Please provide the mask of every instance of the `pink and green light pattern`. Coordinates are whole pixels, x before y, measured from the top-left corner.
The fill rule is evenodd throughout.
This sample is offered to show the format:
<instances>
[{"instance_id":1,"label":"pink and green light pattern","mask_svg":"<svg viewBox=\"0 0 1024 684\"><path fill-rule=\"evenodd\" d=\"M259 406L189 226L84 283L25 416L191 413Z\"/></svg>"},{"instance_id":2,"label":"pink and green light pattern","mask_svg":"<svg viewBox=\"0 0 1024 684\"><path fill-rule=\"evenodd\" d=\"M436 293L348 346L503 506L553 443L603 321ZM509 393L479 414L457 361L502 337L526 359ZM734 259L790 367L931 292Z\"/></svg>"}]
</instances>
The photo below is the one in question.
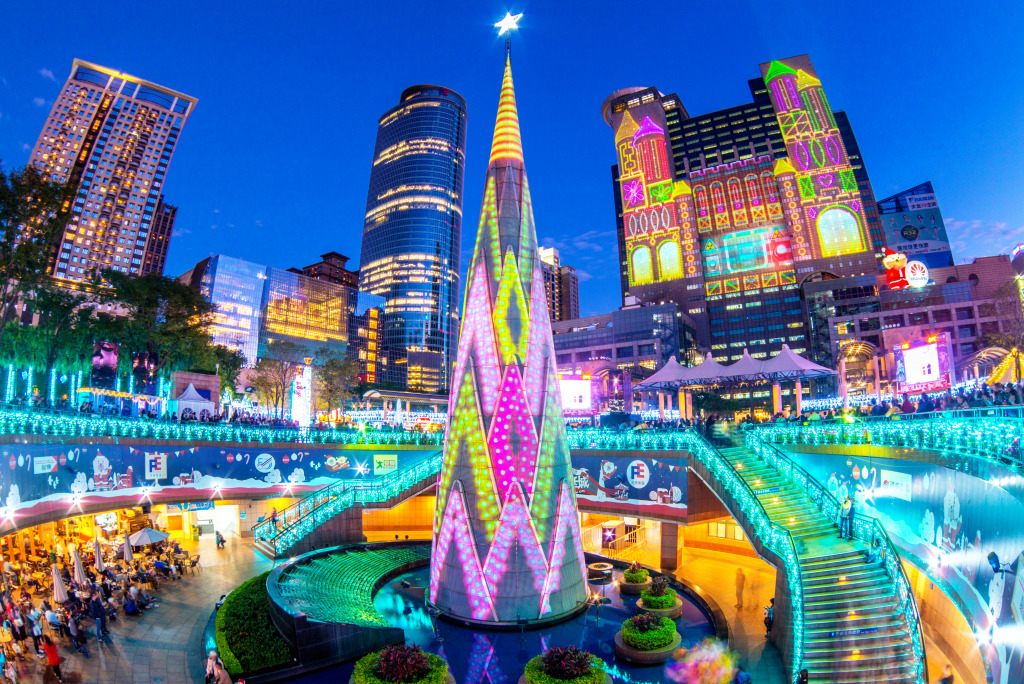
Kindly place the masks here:
<instances>
[{"instance_id":1,"label":"pink and green light pattern","mask_svg":"<svg viewBox=\"0 0 1024 684\"><path fill-rule=\"evenodd\" d=\"M460 342L452 382L451 409L436 500L434 551L431 562L430 601L439 609L459 618L506 623L563 615L585 603L588 592L554 352L520 133L509 59L506 68L476 242L466 290ZM458 553L449 550L454 538Z\"/></svg>"}]
</instances>

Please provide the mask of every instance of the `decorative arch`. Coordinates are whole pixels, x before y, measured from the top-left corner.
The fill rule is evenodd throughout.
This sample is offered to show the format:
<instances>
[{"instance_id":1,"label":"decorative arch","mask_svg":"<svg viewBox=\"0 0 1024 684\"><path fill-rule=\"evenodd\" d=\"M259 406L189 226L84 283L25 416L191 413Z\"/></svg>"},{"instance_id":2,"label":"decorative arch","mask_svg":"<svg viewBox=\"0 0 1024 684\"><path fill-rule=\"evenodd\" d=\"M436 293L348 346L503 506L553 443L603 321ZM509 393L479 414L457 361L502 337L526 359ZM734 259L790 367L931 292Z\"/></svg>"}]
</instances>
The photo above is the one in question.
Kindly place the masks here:
<instances>
[{"instance_id":1,"label":"decorative arch","mask_svg":"<svg viewBox=\"0 0 1024 684\"><path fill-rule=\"evenodd\" d=\"M651 254L649 247L642 245L633 250L630 256L630 266L632 277L632 284L637 285L654 282Z\"/></svg>"},{"instance_id":2,"label":"decorative arch","mask_svg":"<svg viewBox=\"0 0 1024 684\"><path fill-rule=\"evenodd\" d=\"M861 223L857 213L842 205L835 205L826 208L820 212L816 220L821 256L827 258L864 251L867 247Z\"/></svg>"},{"instance_id":3,"label":"decorative arch","mask_svg":"<svg viewBox=\"0 0 1024 684\"><path fill-rule=\"evenodd\" d=\"M677 279L683 276L680 247L676 241L671 239L662 242L657 246L659 279L664 280Z\"/></svg>"}]
</instances>

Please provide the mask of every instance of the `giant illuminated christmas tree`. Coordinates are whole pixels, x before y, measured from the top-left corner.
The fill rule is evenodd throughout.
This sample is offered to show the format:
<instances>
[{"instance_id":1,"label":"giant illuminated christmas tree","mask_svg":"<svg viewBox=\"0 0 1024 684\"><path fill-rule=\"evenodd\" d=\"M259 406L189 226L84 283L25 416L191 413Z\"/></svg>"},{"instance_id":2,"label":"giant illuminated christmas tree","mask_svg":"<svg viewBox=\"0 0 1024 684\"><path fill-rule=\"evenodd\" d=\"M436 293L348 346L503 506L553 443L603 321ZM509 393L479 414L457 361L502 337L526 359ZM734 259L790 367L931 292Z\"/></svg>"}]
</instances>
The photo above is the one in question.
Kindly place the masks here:
<instances>
[{"instance_id":1,"label":"giant illuminated christmas tree","mask_svg":"<svg viewBox=\"0 0 1024 684\"><path fill-rule=\"evenodd\" d=\"M553 618L571 613L587 600L586 574L550 325L526 173L508 53L473 259L469 270L458 353L451 388L448 429L445 438L442 470L437 490L429 598L435 606L452 617L498 623Z\"/></svg>"}]
</instances>

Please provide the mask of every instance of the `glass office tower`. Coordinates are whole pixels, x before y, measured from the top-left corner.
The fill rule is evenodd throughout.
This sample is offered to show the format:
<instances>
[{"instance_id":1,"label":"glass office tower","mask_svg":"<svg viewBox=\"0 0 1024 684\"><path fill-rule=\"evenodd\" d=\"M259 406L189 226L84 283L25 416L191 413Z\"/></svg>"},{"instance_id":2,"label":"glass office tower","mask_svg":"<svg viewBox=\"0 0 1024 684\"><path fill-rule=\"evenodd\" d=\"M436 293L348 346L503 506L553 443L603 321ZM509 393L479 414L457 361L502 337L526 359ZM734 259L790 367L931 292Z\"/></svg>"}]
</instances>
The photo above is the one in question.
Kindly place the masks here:
<instances>
[{"instance_id":1,"label":"glass office tower","mask_svg":"<svg viewBox=\"0 0 1024 684\"><path fill-rule=\"evenodd\" d=\"M382 346L392 352L380 358L378 381L417 391L447 392L458 332L459 264L467 117L465 100L452 90L434 85L416 85L402 92L399 104L385 113L379 120L368 193L360 261L360 290L384 297L386 302L381 324Z\"/></svg>"}]
</instances>

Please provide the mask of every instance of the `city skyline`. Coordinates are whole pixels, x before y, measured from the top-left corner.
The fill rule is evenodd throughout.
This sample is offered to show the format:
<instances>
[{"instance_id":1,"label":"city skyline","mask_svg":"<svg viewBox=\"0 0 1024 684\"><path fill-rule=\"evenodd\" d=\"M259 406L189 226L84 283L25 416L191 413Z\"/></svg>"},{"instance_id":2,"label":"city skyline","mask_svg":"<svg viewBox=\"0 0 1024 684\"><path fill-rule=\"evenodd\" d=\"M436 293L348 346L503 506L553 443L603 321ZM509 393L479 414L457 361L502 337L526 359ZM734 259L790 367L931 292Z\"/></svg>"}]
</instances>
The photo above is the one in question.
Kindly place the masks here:
<instances>
[{"instance_id":1,"label":"city skyline","mask_svg":"<svg viewBox=\"0 0 1024 684\"><path fill-rule=\"evenodd\" d=\"M608 192L608 166L614 162L599 104L608 93L625 87L655 85L664 92L676 92L691 112L711 111L743 100L746 79L758 76L753 64L807 52L828 84L833 106L849 113L879 198L931 179L944 210L957 261L1010 249L1024 233L1024 217L1009 197L1022 172L1014 162L1024 143L998 137L1022 117L1021 101L997 68L1021 50L998 33L1013 24L1012 17L988 18L984 9L952 21L953 7L932 7L927 18L889 6L887 27L866 14L842 15L849 34L861 38L844 51L833 49L827 30L839 15L805 13L800 16L805 31L768 33L774 17L766 8L752 7L729 24L744 38L716 56L696 54L680 59L671 39L645 46L643 59L621 49L615 13L583 12L583 5L554 8L451 6L429 10L408 5L389 14L392 34L453 36L450 40L403 41L361 68L338 71L336 65L362 61L378 18L369 10L329 16L323 27L273 6L231 21L211 10L205 23L161 15L163 30L191 46L187 56L169 48L140 52L131 45L75 40L101 20L84 17L53 20L53 50L27 50L30 25L40 10L13 8L0 78L0 156L9 168L23 164L75 56L191 93L203 102L177 151L166 195L179 210L165 272L173 277L212 252L285 267L329 250L358 254L376 116L393 103L394 92L420 82L442 83L465 95L469 106L467 163L470 175L463 205L478 205L484 189L471 179L483 168L495 99L484 68L486 54L500 54L502 41L490 28L507 10L526 13L513 40L520 74L531 74L518 96L532 105L523 121L524 135L535 141L530 158L542 245L557 247L581 277L581 315L607 311L619 305L613 212ZM927 50L928 63L902 79L888 75L922 58L899 25L930 35L942 50ZM288 98L265 97L249 111L245 100L263 80L288 77ZM330 155L296 151L290 129L324 142ZM967 101L975 92L986 92L985 107L974 106L969 124L949 102ZM270 59L259 56L277 40L295 42L300 35L304 45ZM568 166L576 175L573 186L582 202L565 202L564 181ZM720 25L725 15L697 9L690 22ZM469 226L463 236L463 277L473 236ZM988 48L984 55L967 49L982 31ZM351 42L327 40L340 27L353 34ZM152 20L145 10L138 10L125 27ZM359 107L338 107L359 90ZM984 164L966 162L981 150L987 156ZM318 99L303 107L302 98L315 91ZM305 173L288 172L288 164L301 165ZM327 77L342 87L322 88Z\"/></svg>"}]
</instances>

